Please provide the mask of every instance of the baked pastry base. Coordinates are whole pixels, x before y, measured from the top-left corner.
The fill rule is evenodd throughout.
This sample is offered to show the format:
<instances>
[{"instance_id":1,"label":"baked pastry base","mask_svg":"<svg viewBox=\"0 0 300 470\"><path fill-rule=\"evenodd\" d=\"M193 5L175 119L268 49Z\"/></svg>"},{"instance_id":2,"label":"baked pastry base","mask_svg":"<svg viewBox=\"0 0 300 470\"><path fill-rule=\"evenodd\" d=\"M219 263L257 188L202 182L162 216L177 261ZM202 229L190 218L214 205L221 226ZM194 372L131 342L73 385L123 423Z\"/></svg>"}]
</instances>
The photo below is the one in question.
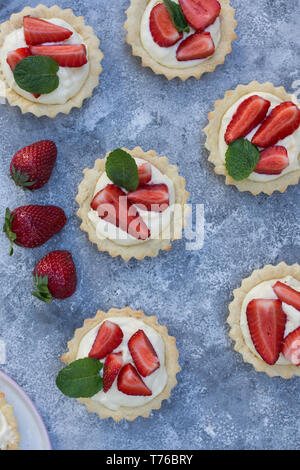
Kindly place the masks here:
<instances>
[{"instance_id":1,"label":"baked pastry base","mask_svg":"<svg viewBox=\"0 0 300 470\"><path fill-rule=\"evenodd\" d=\"M139 319L157 331L164 341L165 349L165 365L168 377L166 385L163 391L151 401L143 405L134 408L121 406L119 410L111 410L100 403L90 398L86 399L78 399L77 401L86 405L89 412L95 412L103 419L111 417L117 422L123 419L131 421L140 416L147 418L152 410L161 408L162 401L169 398L172 389L177 383L176 375L181 369L178 362L179 353L176 347L176 341L174 337L169 336L167 328L158 324L157 317L153 316L146 316L141 310L137 311L133 311L128 307L120 310L113 308L106 313L99 310L93 319L85 319L83 327L76 330L74 338L68 343L68 352L61 357L62 361L67 364L75 361L81 340L88 332L107 318L115 317L129 317Z\"/></svg>"},{"instance_id":2,"label":"baked pastry base","mask_svg":"<svg viewBox=\"0 0 300 470\"><path fill-rule=\"evenodd\" d=\"M56 104L52 105L29 101L11 88L6 82L5 78L0 66L0 78L6 86L5 92L5 96L11 106L18 106L22 113L31 113L38 117L45 116L53 118L59 113L69 114L72 108L80 108L86 98L91 97L94 89L99 84L99 76L103 70L100 63L104 56L99 47L100 41L94 34L93 28L85 25L84 18L75 16L71 9L63 10L56 5L49 8L40 4L36 8L26 7L19 13L12 15L9 21L1 24L0 29L0 49L2 46L6 36L14 30L23 27L23 17L28 15L40 18L61 18L70 24L82 37L84 42L88 48L90 69L87 79L78 93L64 104Z\"/></svg>"},{"instance_id":3,"label":"baked pastry base","mask_svg":"<svg viewBox=\"0 0 300 470\"><path fill-rule=\"evenodd\" d=\"M177 77L184 81L190 77L194 77L198 79L206 72L213 72L217 66L224 63L226 55L230 53L232 49L231 42L237 39L235 29L237 22L234 17L235 10L230 5L230 0L219 0L222 8L220 13L221 25L221 36L219 44L215 52L210 58L199 64L184 69L167 67L154 60L148 52L143 47L140 36L140 26L142 18L149 0L131 0L131 4L127 11L127 19L124 25L125 30L127 30L127 34L126 39L128 44L131 45L133 55L141 57L142 61L142 66L151 68L155 74L162 74L169 80Z\"/></svg>"},{"instance_id":4,"label":"baked pastry base","mask_svg":"<svg viewBox=\"0 0 300 470\"><path fill-rule=\"evenodd\" d=\"M129 246L119 245L107 238L103 239L99 239L96 235L96 230L88 215L91 209L90 204L94 196L95 188L99 178L105 171L105 162L109 152L104 159L96 159L94 169L84 169L84 180L80 183L76 200L80 207L77 214L82 220L81 229L88 233L90 241L97 244L99 251L106 251L113 257L120 256L126 261L132 258L142 260L147 256L152 257L156 257L160 250L169 250L171 247L170 241L182 238L182 229L185 224L185 217L189 211L185 204L190 194L185 189L186 182L184 178L178 175L178 168L174 165L169 165L167 157L158 157L154 150L144 152L140 147L136 147L132 150L122 148L133 157L138 157L148 161L169 177L173 182L175 190L175 203L181 205L182 209L182 214L176 215L176 210L171 220L171 231L168 227L167 232L170 231L171 239L163 231L161 239L150 239L144 242Z\"/></svg>"},{"instance_id":5,"label":"baked pastry base","mask_svg":"<svg viewBox=\"0 0 300 470\"><path fill-rule=\"evenodd\" d=\"M14 434L14 441L9 443L6 450L19 450L19 442L21 438L21 437L17 429L18 425L18 423L16 419L14 414L14 410L12 406L7 404L4 394L0 392L0 410L6 418L7 422Z\"/></svg>"},{"instance_id":6,"label":"baked pastry base","mask_svg":"<svg viewBox=\"0 0 300 470\"><path fill-rule=\"evenodd\" d=\"M244 362L252 364L257 372L264 372L270 377L280 376L285 379L289 379L293 376L300 376L300 367L293 365L269 365L263 361L260 357L255 355L249 348L246 343L240 325L241 309L244 300L249 291L262 282L273 279L280 279L289 275L300 281L300 267L297 263L289 267L286 263L282 262L276 266L268 265L262 269L254 271L251 276L243 280L240 288L233 291L234 299L229 306L230 314L227 321L231 328L229 335L235 342L234 349L242 355Z\"/></svg>"},{"instance_id":7,"label":"baked pastry base","mask_svg":"<svg viewBox=\"0 0 300 470\"><path fill-rule=\"evenodd\" d=\"M272 94L285 101L295 100L294 96L287 93L283 87L275 87L272 83L268 82L263 84L254 81L246 85L240 85L234 90L227 91L223 99L216 101L214 110L208 114L209 123L204 130L207 137L205 146L209 150L210 154L208 160L215 165L215 173L226 177L225 181L226 185L234 185L241 191L248 191L255 195L262 193L269 195L276 191L284 192L288 186L298 184L300 176L300 169L286 174L274 180L263 182L257 182L247 179L240 181L235 181L227 172L225 162L219 152L219 132L221 128L223 117L227 110L243 96L253 92L264 92Z\"/></svg>"}]
</instances>

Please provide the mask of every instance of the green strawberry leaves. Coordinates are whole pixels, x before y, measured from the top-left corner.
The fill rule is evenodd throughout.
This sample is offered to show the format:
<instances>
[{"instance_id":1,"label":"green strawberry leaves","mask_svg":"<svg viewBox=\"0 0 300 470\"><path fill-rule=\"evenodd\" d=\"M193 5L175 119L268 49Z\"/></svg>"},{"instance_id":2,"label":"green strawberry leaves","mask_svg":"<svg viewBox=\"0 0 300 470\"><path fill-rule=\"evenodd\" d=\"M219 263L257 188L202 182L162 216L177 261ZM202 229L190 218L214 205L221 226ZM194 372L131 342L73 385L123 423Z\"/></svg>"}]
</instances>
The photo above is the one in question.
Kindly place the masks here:
<instances>
[{"instance_id":1,"label":"green strawberry leaves","mask_svg":"<svg viewBox=\"0 0 300 470\"><path fill-rule=\"evenodd\" d=\"M191 30L190 29L181 9L180 5L171 0L163 0L165 5L166 6L171 17L172 21L178 32L188 32Z\"/></svg>"},{"instance_id":2,"label":"green strawberry leaves","mask_svg":"<svg viewBox=\"0 0 300 470\"><path fill-rule=\"evenodd\" d=\"M16 184L24 189L26 189L32 191L31 186L32 186L37 182L35 181L30 181L30 178L28 174L24 173L22 173L20 168L16 170L16 169L13 164L11 170L12 170L11 177Z\"/></svg>"},{"instance_id":3,"label":"green strawberry leaves","mask_svg":"<svg viewBox=\"0 0 300 470\"><path fill-rule=\"evenodd\" d=\"M59 85L59 78L57 74L59 67L58 63L52 58L43 56L30 56L21 60L16 66L14 70L14 77L16 82L19 87L28 92L34 94L48 94L55 90Z\"/></svg>"},{"instance_id":4,"label":"green strawberry leaves","mask_svg":"<svg viewBox=\"0 0 300 470\"><path fill-rule=\"evenodd\" d=\"M83 359L79 359L67 366L58 373L56 380L56 385L63 394L69 397L76 398L90 398L102 390L102 379L99 374L103 366L101 362L96 359L90 358L85 358Z\"/></svg>"},{"instance_id":5,"label":"green strawberry leaves","mask_svg":"<svg viewBox=\"0 0 300 470\"><path fill-rule=\"evenodd\" d=\"M226 168L229 174L234 180L239 181L247 178L254 170L258 162L260 157L260 153L257 147L250 142L249 140L245 139L238 139L230 144L226 152Z\"/></svg>"},{"instance_id":6,"label":"green strawberry leaves","mask_svg":"<svg viewBox=\"0 0 300 470\"><path fill-rule=\"evenodd\" d=\"M45 302L46 303L50 303L53 299L53 297L49 290L48 285L48 276L39 276L36 274L34 274L34 284L36 288L36 291L32 291L32 295Z\"/></svg>"},{"instance_id":7,"label":"green strawberry leaves","mask_svg":"<svg viewBox=\"0 0 300 470\"><path fill-rule=\"evenodd\" d=\"M5 232L7 237L10 241L11 246L10 247L10 256L14 255L13 254L13 245L17 237L17 236L12 230L12 223L14 219L15 215L16 214L12 214L9 208L6 208L4 225L3 228L3 232Z\"/></svg>"},{"instance_id":8,"label":"green strawberry leaves","mask_svg":"<svg viewBox=\"0 0 300 470\"><path fill-rule=\"evenodd\" d=\"M116 185L124 188L129 191L134 191L138 187L139 181L138 168L136 163L133 157L122 149L117 149L111 152L107 158L105 167L108 178Z\"/></svg>"}]
</instances>

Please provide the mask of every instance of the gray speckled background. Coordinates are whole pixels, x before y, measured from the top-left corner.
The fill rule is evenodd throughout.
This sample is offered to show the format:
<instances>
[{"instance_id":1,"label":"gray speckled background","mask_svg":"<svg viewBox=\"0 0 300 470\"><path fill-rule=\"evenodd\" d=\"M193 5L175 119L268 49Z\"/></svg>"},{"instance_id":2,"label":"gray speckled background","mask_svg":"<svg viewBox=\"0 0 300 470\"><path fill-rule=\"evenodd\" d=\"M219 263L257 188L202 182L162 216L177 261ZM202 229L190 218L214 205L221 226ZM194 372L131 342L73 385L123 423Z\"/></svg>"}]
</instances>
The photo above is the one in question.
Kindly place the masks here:
<instances>
[{"instance_id":1,"label":"gray speckled background","mask_svg":"<svg viewBox=\"0 0 300 470\"><path fill-rule=\"evenodd\" d=\"M103 0L60 0L60 7L72 7L77 15L83 15L101 39L101 48L105 55L100 85L91 99L68 116L60 115L54 120L21 114L17 108L0 106L1 163L0 212L8 205L11 209L30 202L57 204L64 208L69 219L65 229L45 245L35 250L17 249L12 260L8 255L8 242L3 235L0 239L0 266L1 286L0 335L7 343L7 364L3 369L22 386L37 406L48 428L54 449L275 449L299 448L300 432L298 413L300 405L299 378L286 381L257 373L233 351L226 324L227 310L234 288L255 269L268 263L299 262L300 253L299 216L299 187L291 187L283 194L256 197L225 186L223 177L216 176L207 160L202 130L215 100L223 96L227 90L255 79L283 85L292 93L292 83L300 77L299 63L300 43L299 36L300 0L232 0L238 21L238 38L224 64L198 81L191 79L184 83L176 79L170 82L142 67L125 42L124 22L129 0L110 2ZM171 251L151 260L124 262L99 253L80 230L76 212L75 197L84 166L92 166L96 158L119 146L133 148L136 144L148 149L154 148L180 167L180 172L186 179L192 202L205 204L205 243L202 251L186 252L184 240L174 243ZM127 305L157 316L177 339L182 369L178 385L167 402L147 420L140 418L135 421L116 424L110 420L101 421L74 400L65 397L55 388L55 376L61 367L60 356L66 349L66 343L87 316L93 316L98 308L123 307ZM67 300L44 305L31 297L31 271L37 261L51 249L71 249L77 266L79 280L77 293ZM9 161L19 148L43 138L54 139L59 147L59 157L49 184L33 194L17 189L8 176ZM26 5L23 0L0 0L0 22L6 21L13 12L17 12ZM55 2L43 0L48 7ZM39 2L29 1L34 6Z\"/></svg>"}]
</instances>

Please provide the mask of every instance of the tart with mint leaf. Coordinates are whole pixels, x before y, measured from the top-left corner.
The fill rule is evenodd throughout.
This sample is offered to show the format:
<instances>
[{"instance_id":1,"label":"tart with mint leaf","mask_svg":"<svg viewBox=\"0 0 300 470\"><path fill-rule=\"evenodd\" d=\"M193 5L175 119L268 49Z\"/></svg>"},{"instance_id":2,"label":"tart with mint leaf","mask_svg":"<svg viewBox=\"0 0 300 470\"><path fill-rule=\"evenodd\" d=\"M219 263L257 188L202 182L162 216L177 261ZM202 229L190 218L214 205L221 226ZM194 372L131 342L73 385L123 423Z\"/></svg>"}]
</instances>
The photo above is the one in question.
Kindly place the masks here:
<instances>
[{"instance_id":1,"label":"tart with mint leaf","mask_svg":"<svg viewBox=\"0 0 300 470\"><path fill-rule=\"evenodd\" d=\"M288 186L297 184L300 177L300 107L295 96L287 94L283 87L276 88L270 83L261 84L255 81L247 85L239 85L236 90L226 92L223 100L216 101L214 110L209 115L209 124L204 130L207 136L206 147L210 152L209 159L215 166L215 173L226 176L226 184L234 185L241 191L249 191L255 195L262 193L270 195L275 191L284 192Z\"/></svg>"},{"instance_id":2,"label":"tart with mint leaf","mask_svg":"<svg viewBox=\"0 0 300 470\"><path fill-rule=\"evenodd\" d=\"M40 5L35 8L27 7L20 13L11 15L11 19L1 25L0 40L1 78L5 86L5 95L10 105L19 107L23 113L29 112L37 116L47 116L53 118L59 113L68 114L73 107L81 107L85 98L90 97L99 80L99 76L102 70L100 63L103 55L99 48L100 43L92 28L85 25L83 17L76 17L70 9L62 10L57 5L50 8Z\"/></svg>"},{"instance_id":3,"label":"tart with mint leaf","mask_svg":"<svg viewBox=\"0 0 300 470\"><path fill-rule=\"evenodd\" d=\"M160 250L169 250L171 246L171 241L181 238L186 216L189 210L186 204L189 194L185 189L185 179L178 174L178 168L173 165L169 165L167 157L158 157L155 151L144 152L139 146L132 150L124 149L117 149L107 154L105 158L96 160L94 169L84 169L84 178L79 186L76 200L80 207L77 214L82 220L81 229L88 233L90 241L97 244L99 251L106 251L113 257L120 256L126 261L132 258L140 260L147 256L156 257Z\"/></svg>"},{"instance_id":4,"label":"tart with mint leaf","mask_svg":"<svg viewBox=\"0 0 300 470\"><path fill-rule=\"evenodd\" d=\"M157 74L165 75L169 80L178 77L183 81L192 76L198 79L206 72L213 72L218 65L224 63L226 55L230 53L232 48L232 41L236 39L235 28L237 23L234 17L234 10L230 5L229 0L132 0L127 13L127 20L124 26L127 31L127 41L132 47L133 55L141 57L143 66L149 67Z\"/></svg>"},{"instance_id":5,"label":"tart with mint leaf","mask_svg":"<svg viewBox=\"0 0 300 470\"><path fill-rule=\"evenodd\" d=\"M18 423L15 417L13 408L11 405L7 404L4 393L0 392L0 450L19 450L19 442L21 437L18 431Z\"/></svg>"},{"instance_id":6,"label":"tart with mint leaf","mask_svg":"<svg viewBox=\"0 0 300 470\"><path fill-rule=\"evenodd\" d=\"M85 404L89 412L97 413L101 419L110 417L117 421L124 419L131 421L140 416L149 417L150 412L161 407L162 401L169 398L172 389L177 384L176 375L181 369L178 363L178 354L175 338L168 335L167 327L159 325L156 316L147 316L141 311L134 311L127 307L121 310L111 309L106 313L99 311L93 319L86 319L82 328L76 330L74 338L68 343L68 352L62 356L62 361L68 365L59 372L56 381L57 386L62 393L73 398L77 398L79 403Z\"/></svg>"}]
</instances>

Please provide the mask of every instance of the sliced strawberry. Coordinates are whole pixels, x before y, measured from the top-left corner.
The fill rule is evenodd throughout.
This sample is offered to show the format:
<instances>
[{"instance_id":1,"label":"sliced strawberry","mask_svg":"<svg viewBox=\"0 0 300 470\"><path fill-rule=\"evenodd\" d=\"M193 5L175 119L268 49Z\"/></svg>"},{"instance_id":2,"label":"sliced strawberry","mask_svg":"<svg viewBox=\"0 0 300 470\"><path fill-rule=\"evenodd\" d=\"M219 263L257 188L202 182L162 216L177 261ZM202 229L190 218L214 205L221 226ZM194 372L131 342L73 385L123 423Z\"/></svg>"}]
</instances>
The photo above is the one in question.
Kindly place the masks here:
<instances>
[{"instance_id":1,"label":"sliced strawberry","mask_svg":"<svg viewBox=\"0 0 300 470\"><path fill-rule=\"evenodd\" d=\"M278 298L283 302L294 307L295 308L300 311L300 292L283 283L279 281L273 286L273 289Z\"/></svg>"},{"instance_id":2,"label":"sliced strawberry","mask_svg":"<svg viewBox=\"0 0 300 470\"><path fill-rule=\"evenodd\" d=\"M51 45L31 46L30 49L32 55L45 56L51 57L53 59L62 67L66 67L77 68L82 66L87 63L87 53L86 48L84 44L75 44L77 45L70 44L72 45Z\"/></svg>"},{"instance_id":3,"label":"sliced strawberry","mask_svg":"<svg viewBox=\"0 0 300 470\"><path fill-rule=\"evenodd\" d=\"M257 95L253 95L243 101L238 107L231 120L227 128L225 135L225 140L228 145L234 141L241 138L245 137L256 127L260 124L267 114L269 108L271 103L263 98Z\"/></svg>"},{"instance_id":4,"label":"sliced strawberry","mask_svg":"<svg viewBox=\"0 0 300 470\"><path fill-rule=\"evenodd\" d=\"M300 127L300 110L293 102L284 102L274 108L258 129L252 139L252 144L265 148L275 145L279 141L294 133Z\"/></svg>"},{"instance_id":5,"label":"sliced strawberry","mask_svg":"<svg viewBox=\"0 0 300 470\"><path fill-rule=\"evenodd\" d=\"M152 177L152 173L151 164L148 162L138 166L139 184L145 184L150 182Z\"/></svg>"},{"instance_id":6,"label":"sliced strawberry","mask_svg":"<svg viewBox=\"0 0 300 470\"><path fill-rule=\"evenodd\" d=\"M289 160L287 151L285 147L281 146L274 146L266 149L260 152L260 158L258 163L254 171L260 174L268 174L273 175L280 174L289 164Z\"/></svg>"},{"instance_id":7,"label":"sliced strawberry","mask_svg":"<svg viewBox=\"0 0 300 470\"><path fill-rule=\"evenodd\" d=\"M41 19L28 16L23 18L24 33L26 44L31 45L37 45L45 43L61 42L71 37L73 33L70 30Z\"/></svg>"},{"instance_id":8,"label":"sliced strawberry","mask_svg":"<svg viewBox=\"0 0 300 470\"><path fill-rule=\"evenodd\" d=\"M23 47L25 48L20 48L15 50L8 53L7 58L6 60L12 71L14 71L15 68L18 63L25 58L30 56L31 55L30 50L28 47Z\"/></svg>"},{"instance_id":9,"label":"sliced strawberry","mask_svg":"<svg viewBox=\"0 0 300 470\"><path fill-rule=\"evenodd\" d=\"M280 300L266 299L255 299L250 301L247 307L247 317L249 329L253 343L258 353L267 364L272 365L276 363L279 357L281 351L287 318L282 308L282 303Z\"/></svg>"},{"instance_id":10,"label":"sliced strawberry","mask_svg":"<svg viewBox=\"0 0 300 470\"><path fill-rule=\"evenodd\" d=\"M153 39L155 43L162 47L169 47L177 43L183 36L183 34L178 32L172 21L172 20L166 6L161 2L152 9L150 16L150 29Z\"/></svg>"},{"instance_id":11,"label":"sliced strawberry","mask_svg":"<svg viewBox=\"0 0 300 470\"><path fill-rule=\"evenodd\" d=\"M102 323L95 340L88 356L99 360L105 358L109 354L113 352L121 343L123 339L123 333L121 329L117 324L107 320Z\"/></svg>"},{"instance_id":12,"label":"sliced strawberry","mask_svg":"<svg viewBox=\"0 0 300 470\"><path fill-rule=\"evenodd\" d=\"M135 365L138 371L143 377L147 377L160 367L160 364L158 356L146 334L145 334L143 330L138 330L130 339L128 343L128 347L132 357Z\"/></svg>"},{"instance_id":13,"label":"sliced strawberry","mask_svg":"<svg viewBox=\"0 0 300 470\"><path fill-rule=\"evenodd\" d=\"M147 387L135 368L130 364L126 364L121 370L118 377L118 383L117 381L118 390L127 395L140 396L151 396L152 394L151 390Z\"/></svg>"},{"instance_id":14,"label":"sliced strawberry","mask_svg":"<svg viewBox=\"0 0 300 470\"><path fill-rule=\"evenodd\" d=\"M293 364L297 366L300 366L300 327L298 327L298 328L289 334L284 340L282 351L284 357L288 360Z\"/></svg>"},{"instance_id":15,"label":"sliced strawberry","mask_svg":"<svg viewBox=\"0 0 300 470\"><path fill-rule=\"evenodd\" d=\"M107 357L105 361L103 372L103 389L104 393L108 393L107 392L111 387L114 381L118 375L120 370L121 370L123 363L123 356L121 352L117 353L109 354Z\"/></svg>"},{"instance_id":16,"label":"sliced strawberry","mask_svg":"<svg viewBox=\"0 0 300 470\"><path fill-rule=\"evenodd\" d=\"M186 19L191 26L196 30L203 30L215 22L216 18L219 16L221 9L220 3L216 0L179 0L179 4Z\"/></svg>"},{"instance_id":17,"label":"sliced strawberry","mask_svg":"<svg viewBox=\"0 0 300 470\"><path fill-rule=\"evenodd\" d=\"M168 208L169 204L169 193L168 188L166 184L143 184L138 187L136 191L130 192L128 194L128 198L130 202L145 210L156 212L162 212Z\"/></svg>"},{"instance_id":18,"label":"sliced strawberry","mask_svg":"<svg viewBox=\"0 0 300 470\"><path fill-rule=\"evenodd\" d=\"M214 53L215 49L214 43L210 33L208 32L203 32L199 31L189 36L179 44L176 52L176 56L178 61L184 61L200 59L206 58L210 56Z\"/></svg>"}]
</instances>

